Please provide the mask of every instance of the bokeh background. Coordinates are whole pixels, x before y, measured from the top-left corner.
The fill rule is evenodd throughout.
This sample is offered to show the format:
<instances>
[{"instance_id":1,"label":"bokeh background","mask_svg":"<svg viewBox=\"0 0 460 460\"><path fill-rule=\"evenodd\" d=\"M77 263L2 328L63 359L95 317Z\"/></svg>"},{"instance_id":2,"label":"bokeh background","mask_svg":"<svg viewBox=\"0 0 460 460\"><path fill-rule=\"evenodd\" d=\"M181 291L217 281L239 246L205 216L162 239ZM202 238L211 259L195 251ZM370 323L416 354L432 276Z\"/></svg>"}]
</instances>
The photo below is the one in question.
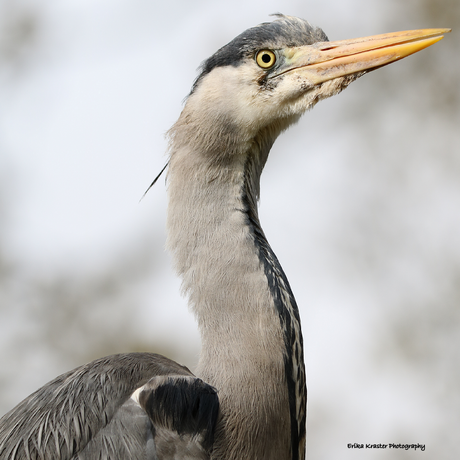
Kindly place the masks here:
<instances>
[{"instance_id":1,"label":"bokeh background","mask_svg":"<svg viewBox=\"0 0 460 460\"><path fill-rule=\"evenodd\" d=\"M163 353L193 368L199 354L199 336L164 248L166 197L163 179L140 201L141 196L166 161L164 134L177 118L200 62L243 30L266 20L274 11L300 16L323 28L331 40L425 27L453 27L453 32L431 48L362 78L340 95L321 103L275 143L262 182L261 219L268 237L286 271L300 306L306 350L308 389L308 454L310 459L371 459L460 459L460 109L459 58L460 2L456 0L396 0L250 1L170 0L166 2L142 0L0 0L0 415L56 375L95 358L116 352L146 350ZM425 443L426 451L359 451L347 449L347 443L391 443Z\"/></svg>"}]
</instances>

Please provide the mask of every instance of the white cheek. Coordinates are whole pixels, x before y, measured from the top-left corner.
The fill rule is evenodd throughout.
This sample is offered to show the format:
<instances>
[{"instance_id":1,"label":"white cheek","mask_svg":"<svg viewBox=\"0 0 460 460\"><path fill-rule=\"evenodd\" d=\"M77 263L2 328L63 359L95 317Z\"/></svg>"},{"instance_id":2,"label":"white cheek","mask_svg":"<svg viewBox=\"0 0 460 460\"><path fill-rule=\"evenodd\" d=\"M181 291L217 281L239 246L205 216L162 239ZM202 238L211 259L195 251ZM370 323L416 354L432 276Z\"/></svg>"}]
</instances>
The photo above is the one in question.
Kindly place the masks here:
<instances>
[{"instance_id":1,"label":"white cheek","mask_svg":"<svg viewBox=\"0 0 460 460\"><path fill-rule=\"evenodd\" d=\"M258 86L254 80L254 75L242 67L232 68L222 68L221 76L217 72L215 77L220 78L220 94L216 105L220 113L224 113L240 125L247 127L253 123L259 117L255 116L260 104L260 97L257 90Z\"/></svg>"},{"instance_id":2,"label":"white cheek","mask_svg":"<svg viewBox=\"0 0 460 460\"><path fill-rule=\"evenodd\" d=\"M273 89L260 87L257 80L262 76L260 69L249 64L245 64L237 67L229 66L214 68L212 72L205 76L193 96L189 101L196 113L201 113L202 119L208 119L210 124L217 121L230 122L241 128L240 135L244 133L248 141L263 127L275 120L301 114L310 107L311 101L305 98L305 88L309 86L309 82L299 74L285 75Z\"/></svg>"},{"instance_id":3,"label":"white cheek","mask_svg":"<svg viewBox=\"0 0 460 460\"><path fill-rule=\"evenodd\" d=\"M262 117L263 119L271 101L262 95L257 80L260 76L260 72L248 65L242 65L238 67L229 66L216 68L203 79L193 98L193 104L202 111L206 111L211 119L219 117L230 120L246 130L257 129Z\"/></svg>"}]
</instances>

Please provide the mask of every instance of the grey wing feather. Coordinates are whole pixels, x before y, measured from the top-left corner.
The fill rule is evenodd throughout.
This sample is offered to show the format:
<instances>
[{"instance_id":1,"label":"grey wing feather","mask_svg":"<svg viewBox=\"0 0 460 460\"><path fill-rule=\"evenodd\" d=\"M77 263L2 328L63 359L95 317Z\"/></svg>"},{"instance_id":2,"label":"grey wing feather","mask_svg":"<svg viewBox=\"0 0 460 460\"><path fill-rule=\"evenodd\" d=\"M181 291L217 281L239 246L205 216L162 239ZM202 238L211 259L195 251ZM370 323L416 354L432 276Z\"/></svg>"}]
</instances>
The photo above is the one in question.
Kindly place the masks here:
<instances>
[{"instance_id":1,"label":"grey wing feather","mask_svg":"<svg viewBox=\"0 0 460 460\"><path fill-rule=\"evenodd\" d=\"M79 460L116 459L122 460L127 459L164 460L157 456L156 449L153 437L154 430L151 422L145 412L132 399L128 399L119 409L111 421L92 438L81 452L77 453L72 459Z\"/></svg>"},{"instance_id":2,"label":"grey wing feather","mask_svg":"<svg viewBox=\"0 0 460 460\"><path fill-rule=\"evenodd\" d=\"M64 459L140 459L165 460L169 457L157 456L154 436L163 439L157 433L165 431L159 418L155 427L151 420L158 398L149 399L148 411L131 397L134 391L145 385L144 394L153 394L164 382L165 375L182 382L183 378L201 382L207 393L211 387L195 377L188 369L160 355L145 353L131 353L111 356L97 360L60 376L38 390L0 419L0 456L1 460ZM215 401L209 413L213 420L210 432L203 437L206 449L213 434L218 408L217 396L214 391ZM194 432L192 437L200 443L201 438ZM193 397L188 401L184 400L183 404L194 403ZM166 420L167 426L172 424Z\"/></svg>"}]
</instances>

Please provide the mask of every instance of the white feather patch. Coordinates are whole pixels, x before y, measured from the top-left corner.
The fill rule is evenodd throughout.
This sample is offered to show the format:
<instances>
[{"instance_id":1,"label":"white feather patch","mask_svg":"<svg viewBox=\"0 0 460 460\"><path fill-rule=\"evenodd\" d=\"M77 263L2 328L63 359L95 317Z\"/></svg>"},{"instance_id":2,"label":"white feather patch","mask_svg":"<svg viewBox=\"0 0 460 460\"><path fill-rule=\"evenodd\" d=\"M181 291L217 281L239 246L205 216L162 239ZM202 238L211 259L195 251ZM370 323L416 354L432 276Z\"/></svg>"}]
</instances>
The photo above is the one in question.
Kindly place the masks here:
<instances>
[{"instance_id":1,"label":"white feather patch","mask_svg":"<svg viewBox=\"0 0 460 460\"><path fill-rule=\"evenodd\" d=\"M139 396L140 392L144 389L144 386L138 388L132 393L131 398L140 408L139 400Z\"/></svg>"}]
</instances>

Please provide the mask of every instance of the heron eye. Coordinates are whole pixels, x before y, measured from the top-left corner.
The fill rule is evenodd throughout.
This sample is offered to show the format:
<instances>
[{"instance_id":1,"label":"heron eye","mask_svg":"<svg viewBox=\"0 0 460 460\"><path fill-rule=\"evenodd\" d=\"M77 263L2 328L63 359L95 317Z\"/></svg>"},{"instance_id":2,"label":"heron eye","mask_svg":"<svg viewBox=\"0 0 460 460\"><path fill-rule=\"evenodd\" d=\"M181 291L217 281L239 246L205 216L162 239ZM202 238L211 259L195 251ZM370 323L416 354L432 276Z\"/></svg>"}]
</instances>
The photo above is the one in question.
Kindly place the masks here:
<instances>
[{"instance_id":1,"label":"heron eye","mask_svg":"<svg viewBox=\"0 0 460 460\"><path fill-rule=\"evenodd\" d=\"M256 57L256 61L259 66L264 69L268 69L270 68L275 64L276 60L276 56L274 52L270 50L262 50L257 53Z\"/></svg>"}]
</instances>

